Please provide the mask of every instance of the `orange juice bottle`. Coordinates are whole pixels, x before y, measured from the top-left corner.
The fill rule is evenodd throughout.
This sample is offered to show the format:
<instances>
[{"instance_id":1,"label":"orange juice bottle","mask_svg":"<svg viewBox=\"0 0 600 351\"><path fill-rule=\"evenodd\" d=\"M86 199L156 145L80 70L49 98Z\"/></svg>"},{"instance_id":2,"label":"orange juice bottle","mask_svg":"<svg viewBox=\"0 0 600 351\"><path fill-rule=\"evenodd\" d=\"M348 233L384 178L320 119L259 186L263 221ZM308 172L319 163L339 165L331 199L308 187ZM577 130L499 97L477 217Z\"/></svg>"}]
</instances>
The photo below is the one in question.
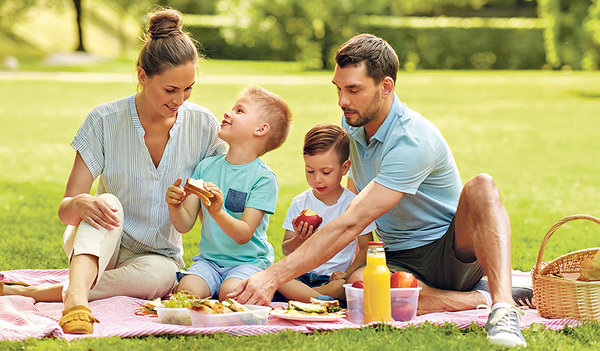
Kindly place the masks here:
<instances>
[{"instance_id":1,"label":"orange juice bottle","mask_svg":"<svg viewBox=\"0 0 600 351\"><path fill-rule=\"evenodd\" d=\"M366 267L363 274L364 292L364 324L376 321L391 321L390 272L386 265L385 253L382 242L369 242L366 261Z\"/></svg>"}]
</instances>

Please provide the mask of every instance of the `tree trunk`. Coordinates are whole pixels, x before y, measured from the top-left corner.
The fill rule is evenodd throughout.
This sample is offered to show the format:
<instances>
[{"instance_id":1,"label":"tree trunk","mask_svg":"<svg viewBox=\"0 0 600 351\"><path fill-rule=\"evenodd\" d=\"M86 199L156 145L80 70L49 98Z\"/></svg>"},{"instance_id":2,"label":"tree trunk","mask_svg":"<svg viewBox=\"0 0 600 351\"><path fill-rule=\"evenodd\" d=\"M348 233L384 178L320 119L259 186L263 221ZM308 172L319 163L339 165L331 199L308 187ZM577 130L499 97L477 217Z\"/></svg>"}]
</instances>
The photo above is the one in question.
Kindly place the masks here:
<instances>
[{"instance_id":1,"label":"tree trunk","mask_svg":"<svg viewBox=\"0 0 600 351\"><path fill-rule=\"evenodd\" d=\"M78 51L85 52L86 50L84 46L83 40L82 21L82 8L81 4L82 0L73 0L73 3L75 7L76 11L76 17L78 33L78 45L76 49L76 51Z\"/></svg>"}]
</instances>

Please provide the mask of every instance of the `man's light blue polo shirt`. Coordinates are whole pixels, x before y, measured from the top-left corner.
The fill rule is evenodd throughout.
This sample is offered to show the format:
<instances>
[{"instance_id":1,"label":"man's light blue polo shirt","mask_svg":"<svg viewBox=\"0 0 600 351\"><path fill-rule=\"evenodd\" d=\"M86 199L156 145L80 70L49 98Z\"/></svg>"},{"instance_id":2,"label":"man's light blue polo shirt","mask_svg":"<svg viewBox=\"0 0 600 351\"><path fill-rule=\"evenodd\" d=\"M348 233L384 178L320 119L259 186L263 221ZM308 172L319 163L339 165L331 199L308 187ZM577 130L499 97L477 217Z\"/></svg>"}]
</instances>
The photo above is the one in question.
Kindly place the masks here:
<instances>
[{"instance_id":1,"label":"man's light blue polo shirt","mask_svg":"<svg viewBox=\"0 0 600 351\"><path fill-rule=\"evenodd\" d=\"M393 104L384 122L367 143L364 127L351 127L343 120L342 125L350 134L350 144L351 176L358 190L364 189L369 182L373 181L385 187L405 194L399 202L385 214L374 221L377 225L376 235L384 242L387 249L394 251L420 247L434 241L442 236L447 230L455 213L462 186L462 182L450 148L440 132L433 124L418 113L409 109L395 94Z\"/></svg>"}]
</instances>

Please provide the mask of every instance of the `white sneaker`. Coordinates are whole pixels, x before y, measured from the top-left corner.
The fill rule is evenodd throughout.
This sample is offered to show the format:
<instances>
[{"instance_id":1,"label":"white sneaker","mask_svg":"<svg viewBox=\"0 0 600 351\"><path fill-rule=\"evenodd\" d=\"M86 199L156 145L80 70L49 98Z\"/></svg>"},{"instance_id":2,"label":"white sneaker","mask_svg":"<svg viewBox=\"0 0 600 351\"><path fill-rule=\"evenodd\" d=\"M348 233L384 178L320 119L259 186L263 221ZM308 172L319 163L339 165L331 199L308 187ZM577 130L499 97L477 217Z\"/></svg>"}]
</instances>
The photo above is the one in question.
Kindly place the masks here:
<instances>
[{"instance_id":1,"label":"white sneaker","mask_svg":"<svg viewBox=\"0 0 600 351\"><path fill-rule=\"evenodd\" d=\"M528 346L520 330L519 323L519 317L525 313L513 306L509 307L499 307L492 310L488 318L485 328L488 334L488 339L491 343L507 347Z\"/></svg>"}]
</instances>

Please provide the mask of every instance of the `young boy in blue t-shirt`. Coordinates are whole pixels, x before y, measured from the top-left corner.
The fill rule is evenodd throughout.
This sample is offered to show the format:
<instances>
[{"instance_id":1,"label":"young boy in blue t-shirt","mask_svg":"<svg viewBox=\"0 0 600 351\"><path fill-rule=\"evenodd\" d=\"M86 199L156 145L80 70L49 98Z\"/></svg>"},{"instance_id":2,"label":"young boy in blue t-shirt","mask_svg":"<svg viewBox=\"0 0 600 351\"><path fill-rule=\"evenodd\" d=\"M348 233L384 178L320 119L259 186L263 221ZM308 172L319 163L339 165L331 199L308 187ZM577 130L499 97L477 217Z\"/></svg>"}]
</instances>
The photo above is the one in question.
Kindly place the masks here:
<instances>
[{"instance_id":1,"label":"young boy in blue t-shirt","mask_svg":"<svg viewBox=\"0 0 600 351\"><path fill-rule=\"evenodd\" d=\"M221 301L243 280L273 264L274 256L273 249L267 238L265 231L268 225L268 217L275 212L278 189L276 176L259 157L283 144L291 128L291 113L287 104L278 96L259 87L251 87L242 94L230 112L225 113L218 136L230 145L226 155L205 158L198 164L191 178L204 180L204 189L213 195L209 198L189 194L183 189L181 178L168 188L166 196L170 218L176 230L182 233L189 232L198 216L202 223L199 254L193 257L193 263L187 271L178 273L179 283L175 291L187 290L200 297L218 297Z\"/></svg>"}]
</instances>

